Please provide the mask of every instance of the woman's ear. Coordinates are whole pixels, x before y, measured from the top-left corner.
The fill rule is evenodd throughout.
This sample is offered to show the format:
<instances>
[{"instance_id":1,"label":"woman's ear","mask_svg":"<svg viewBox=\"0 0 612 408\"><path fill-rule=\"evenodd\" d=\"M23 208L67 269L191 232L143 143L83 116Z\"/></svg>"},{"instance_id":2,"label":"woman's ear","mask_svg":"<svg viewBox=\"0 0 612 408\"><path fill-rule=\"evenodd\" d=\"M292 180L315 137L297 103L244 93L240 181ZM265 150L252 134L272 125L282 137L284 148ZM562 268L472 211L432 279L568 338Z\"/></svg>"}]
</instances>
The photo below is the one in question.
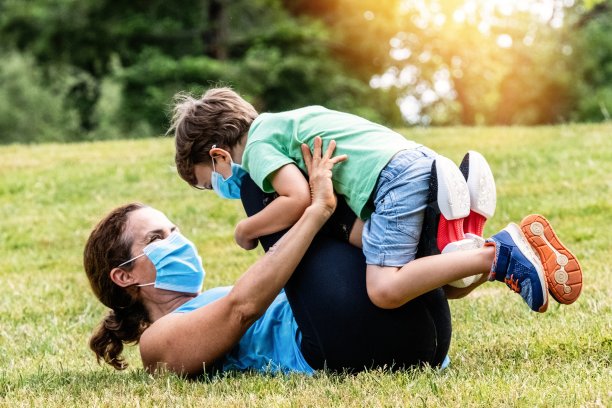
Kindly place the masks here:
<instances>
[{"instance_id":1,"label":"woman's ear","mask_svg":"<svg viewBox=\"0 0 612 408\"><path fill-rule=\"evenodd\" d=\"M117 267L111 270L109 275L111 280L116 284L121 287L126 287L134 284L135 283L131 273L121 268Z\"/></svg>"}]
</instances>

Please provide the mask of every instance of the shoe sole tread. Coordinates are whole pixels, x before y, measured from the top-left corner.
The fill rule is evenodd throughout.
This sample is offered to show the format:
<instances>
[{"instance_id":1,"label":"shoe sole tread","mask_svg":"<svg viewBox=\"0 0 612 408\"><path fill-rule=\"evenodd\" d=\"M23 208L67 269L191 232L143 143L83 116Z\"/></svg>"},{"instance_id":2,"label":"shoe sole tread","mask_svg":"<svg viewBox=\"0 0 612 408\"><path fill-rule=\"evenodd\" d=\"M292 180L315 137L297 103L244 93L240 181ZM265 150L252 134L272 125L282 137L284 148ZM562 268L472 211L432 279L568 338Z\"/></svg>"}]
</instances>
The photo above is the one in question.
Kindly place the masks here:
<instances>
[{"instance_id":1,"label":"shoe sole tread","mask_svg":"<svg viewBox=\"0 0 612 408\"><path fill-rule=\"evenodd\" d=\"M530 215L523 219L520 226L521 230L534 250L537 252L544 268L546 278L550 293L556 301L562 304L571 304L581 295L583 280L582 269L577 259L572 253L559 239L548 220L544 217L540 215Z\"/></svg>"}]
</instances>

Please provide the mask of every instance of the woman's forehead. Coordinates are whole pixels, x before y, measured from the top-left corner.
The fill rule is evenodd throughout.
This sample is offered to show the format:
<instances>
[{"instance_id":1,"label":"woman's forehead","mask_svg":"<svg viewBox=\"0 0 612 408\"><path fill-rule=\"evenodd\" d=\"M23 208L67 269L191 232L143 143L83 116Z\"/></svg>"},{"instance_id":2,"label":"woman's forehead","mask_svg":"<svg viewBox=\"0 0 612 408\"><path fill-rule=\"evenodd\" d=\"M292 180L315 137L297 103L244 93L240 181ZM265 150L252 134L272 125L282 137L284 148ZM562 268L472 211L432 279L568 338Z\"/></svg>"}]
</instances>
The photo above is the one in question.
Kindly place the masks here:
<instances>
[{"instance_id":1,"label":"woman's forehead","mask_svg":"<svg viewBox=\"0 0 612 408\"><path fill-rule=\"evenodd\" d=\"M126 229L137 237L145 235L148 232L152 230L162 230L171 228L175 225L160 211L150 207L146 207L133 211L130 215L127 222Z\"/></svg>"}]
</instances>

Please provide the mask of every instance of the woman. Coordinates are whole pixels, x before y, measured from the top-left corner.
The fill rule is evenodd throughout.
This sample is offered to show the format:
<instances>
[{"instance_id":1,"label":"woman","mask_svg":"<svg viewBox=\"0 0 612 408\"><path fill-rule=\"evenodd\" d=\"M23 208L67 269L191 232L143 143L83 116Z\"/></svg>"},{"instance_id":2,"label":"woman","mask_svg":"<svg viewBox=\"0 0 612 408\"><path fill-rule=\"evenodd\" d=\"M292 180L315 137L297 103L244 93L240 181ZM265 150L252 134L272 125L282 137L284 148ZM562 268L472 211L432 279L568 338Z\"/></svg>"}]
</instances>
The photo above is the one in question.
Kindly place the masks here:
<instances>
[{"instance_id":1,"label":"woman","mask_svg":"<svg viewBox=\"0 0 612 408\"><path fill-rule=\"evenodd\" d=\"M257 262L245 272L232 288L216 288L198 295L204 273L193 247L176 232L176 228L160 211L138 204L123 206L110 213L92 232L85 248L84 265L94 293L111 311L92 337L90 344L97 356L119 370L125 367L121 354L124 343L138 343L144 367L153 373L160 364L171 371L187 374L198 374L210 367L311 372L324 367L333 370L358 370L374 366L401 367L418 364L441 365L448 350L451 332L448 304L441 289L429 293L397 309L387 310L376 308L368 299L365 287L365 263L360 250L336 239L316 234L334 212L336 204L330 179L332 166L346 158L331 157L334 147L333 142L322 156L319 142L315 147L314 158L308 158L312 203L301 219ZM252 351L264 349L263 354ZM279 294L284 286L287 292Z\"/></svg>"},{"instance_id":2,"label":"woman","mask_svg":"<svg viewBox=\"0 0 612 408\"><path fill-rule=\"evenodd\" d=\"M173 311L198 297L199 288L181 292L157 288L148 284L155 281L164 265L154 265L148 255L136 258L150 242L166 238L177 228L159 211L136 204L121 207L110 214L92 232L85 248L84 263L94 293L111 311L92 338L91 345L97 356L119 370L125 366L121 356L124 343L138 343L144 368L154 372L160 363L173 372L197 374L214 365L227 367L227 356L236 355L236 347L253 323L265 314L270 304L287 305L286 296L295 299L296 318L276 322L297 322L298 329L281 332L272 330L270 334L288 337L276 340L272 346L286 347L285 343L293 343L299 348L293 352L294 362L283 365L274 362L265 368L309 372L318 368L358 370L375 365L401 366L427 363L440 366L448 349L451 331L448 305L442 291L438 290L415 300L401 309L381 310L370 304L365 291L365 264L360 250L332 238L314 237L334 211L336 204L330 180L331 169L342 157L331 158L332 143L323 157L318 143L309 171L313 200L303 217L257 262L242 275L231 289L212 289L218 293L202 295L220 298L185 314ZM198 275L198 263L193 261L191 283L194 288L201 284L203 271ZM181 251L182 258L193 259L192 249ZM380 336L384 332L393 332L394 336ZM310 324L316 325L317 331L310 331ZM299 323L309 317L316 321ZM279 293L286 285L286 295ZM325 309L323 314L312 307ZM377 333L374 339L367 332ZM319 263L328 266L323 271ZM158 282L165 288L167 282ZM314 338L318 332L323 338Z\"/></svg>"}]
</instances>

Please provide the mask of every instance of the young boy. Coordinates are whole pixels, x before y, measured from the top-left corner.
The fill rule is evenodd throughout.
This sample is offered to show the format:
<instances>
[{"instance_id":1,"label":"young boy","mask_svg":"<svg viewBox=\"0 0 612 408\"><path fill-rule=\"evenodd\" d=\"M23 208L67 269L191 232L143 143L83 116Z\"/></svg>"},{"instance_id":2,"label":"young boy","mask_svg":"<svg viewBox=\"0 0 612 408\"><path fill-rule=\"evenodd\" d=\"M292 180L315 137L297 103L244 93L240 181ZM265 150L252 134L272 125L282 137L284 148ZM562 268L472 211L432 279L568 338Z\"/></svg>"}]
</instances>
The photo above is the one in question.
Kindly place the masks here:
<instances>
[{"instance_id":1,"label":"young boy","mask_svg":"<svg viewBox=\"0 0 612 408\"><path fill-rule=\"evenodd\" d=\"M388 129L356 116L313 106L286 112L258 114L254 108L229 88L210 89L198 100L183 95L176 104L172 128L176 137L176 164L180 176L194 187L214 190L225 198L239 198L241 179L246 171L264 192L276 192L279 196L257 214L239 222L235 231L236 242L246 250L257 246L257 238L286 229L298 220L310 200L309 184L303 174L306 170L303 157L315 143L337 143L337 154L349 159L335 167L332 177L335 191L344 196L349 206L366 223L356 222L350 233L349 242L363 248L367 266L366 274L368 294L373 303L382 308L395 308L436 287L477 276L475 286L483 281L477 277L488 272L488 280L500 280L520 294L533 310L543 312L547 307L549 286L556 300L568 304L577 298L581 289L581 270L577 260L560 242L545 219L537 218L539 234L529 228L534 222L523 221L520 228L513 223L488 240L484 247L475 239L465 239L465 232L481 236L485 219L491 216L495 206L494 183L484 157L472 152L465 157L463 175L452 162ZM462 248L467 250L415 259L426 208L432 188L438 190L437 197L442 215L436 244L443 253ZM470 257L490 257L492 267L485 271L478 270ZM469 174L475 162L480 174ZM566 274L557 273L560 266Z\"/></svg>"}]
</instances>

